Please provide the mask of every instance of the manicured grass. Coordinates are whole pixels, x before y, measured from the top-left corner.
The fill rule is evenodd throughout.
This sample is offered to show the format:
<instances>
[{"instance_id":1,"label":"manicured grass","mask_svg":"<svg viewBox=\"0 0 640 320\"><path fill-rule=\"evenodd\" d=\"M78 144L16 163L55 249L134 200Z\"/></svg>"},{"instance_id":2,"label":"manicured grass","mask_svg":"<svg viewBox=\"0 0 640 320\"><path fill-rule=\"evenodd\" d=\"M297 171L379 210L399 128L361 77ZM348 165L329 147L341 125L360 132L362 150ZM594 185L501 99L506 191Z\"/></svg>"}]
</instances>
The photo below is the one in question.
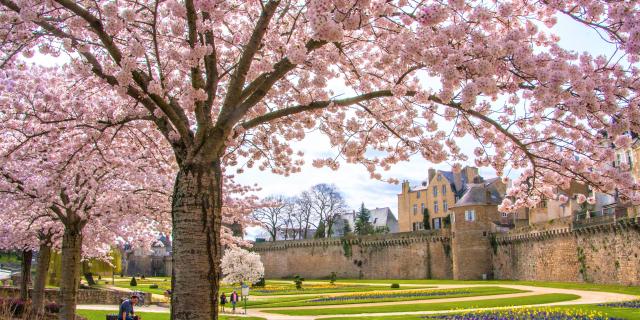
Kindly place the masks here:
<instances>
[{"instance_id":1,"label":"manicured grass","mask_svg":"<svg viewBox=\"0 0 640 320\"><path fill-rule=\"evenodd\" d=\"M265 312L289 315L329 315L352 314L377 313L400 312L437 311L446 310L503 307L509 306L528 305L543 304L555 302L574 300L580 297L576 295L564 294L545 294L522 297L471 301L457 302L433 303L398 305L377 306L342 308L308 309L287 310L285 309L265 310Z\"/></svg>"},{"instance_id":2,"label":"manicured grass","mask_svg":"<svg viewBox=\"0 0 640 320\"><path fill-rule=\"evenodd\" d=\"M485 296L526 292L526 291L507 288L495 287L476 287L472 288L449 289L419 290L421 292L451 292L445 295L421 296L400 297L386 296L383 298L375 298L367 299L368 293L356 294L363 297L359 299L350 300L340 299L333 301L313 301L319 297L307 297L289 302L281 302L265 303L257 306L260 308L272 308L287 307L308 306L331 305L337 305L386 302L422 300L442 299L477 296ZM335 296L335 298L340 298L344 296ZM413 292L419 292L415 290L410 290ZM327 298L332 296L323 296Z\"/></svg>"},{"instance_id":3,"label":"manicured grass","mask_svg":"<svg viewBox=\"0 0 640 320\"><path fill-rule=\"evenodd\" d=\"M85 317L89 320L104 320L108 314L116 314L116 311L88 310L78 310L77 313L79 315ZM169 320L170 316L169 313L137 313L142 319L147 320ZM219 320L265 320L264 318L254 317L228 316L219 316Z\"/></svg>"},{"instance_id":4,"label":"manicured grass","mask_svg":"<svg viewBox=\"0 0 640 320\"><path fill-rule=\"evenodd\" d=\"M578 312L588 314L592 312L598 312L603 314L608 317L623 319L640 319L640 310L634 309L601 307L594 305L576 305L572 306L552 307L554 309L580 311ZM356 317L336 317L328 318L325 320L426 320L425 315L405 315L401 316L378 316ZM548 310L548 308L543 307L541 308L534 308L532 309ZM449 314L450 315L454 315L454 313Z\"/></svg>"},{"instance_id":5,"label":"manicured grass","mask_svg":"<svg viewBox=\"0 0 640 320\"><path fill-rule=\"evenodd\" d=\"M395 283L403 284L426 285L457 284L473 284L496 285L503 285L507 284L518 285L525 285L543 287L583 290L590 291L600 291L627 294L640 296L640 286L634 286L599 284L586 283L562 282L532 281L495 280L460 281L458 280L433 280L427 279L405 280L396 280L394 279L380 280L339 279L337 283L356 283L388 284ZM324 282L327 280L307 280L310 282Z\"/></svg>"}]
</instances>

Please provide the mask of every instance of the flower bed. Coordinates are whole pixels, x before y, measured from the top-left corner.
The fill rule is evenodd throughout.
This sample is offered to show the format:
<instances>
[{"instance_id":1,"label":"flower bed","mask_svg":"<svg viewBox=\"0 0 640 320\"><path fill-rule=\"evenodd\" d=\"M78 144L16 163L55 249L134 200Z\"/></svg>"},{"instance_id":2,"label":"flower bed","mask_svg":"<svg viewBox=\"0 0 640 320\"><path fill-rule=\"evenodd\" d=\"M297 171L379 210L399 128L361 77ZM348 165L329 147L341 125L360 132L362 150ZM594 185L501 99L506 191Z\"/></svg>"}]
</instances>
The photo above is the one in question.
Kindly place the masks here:
<instances>
[{"instance_id":1,"label":"flower bed","mask_svg":"<svg viewBox=\"0 0 640 320\"><path fill-rule=\"evenodd\" d=\"M379 299L402 298L422 297L441 296L465 294L469 294L471 292L458 289L446 289L444 290L409 290L401 292L384 292L376 291L350 294L346 295L324 297L306 301L307 303L348 301L359 300L372 300Z\"/></svg>"},{"instance_id":2,"label":"flower bed","mask_svg":"<svg viewBox=\"0 0 640 320\"><path fill-rule=\"evenodd\" d=\"M364 288L368 288L368 286L341 285L339 284L304 284L302 291L303 290L320 290L343 289L353 289L355 290ZM266 294L270 294L289 291L294 290L298 290L292 285L266 285L265 287L253 289L252 292Z\"/></svg>"},{"instance_id":3,"label":"flower bed","mask_svg":"<svg viewBox=\"0 0 640 320\"><path fill-rule=\"evenodd\" d=\"M621 302L615 303L599 304L598 306L606 307L625 308L640 309L640 300L635 300L633 301Z\"/></svg>"},{"instance_id":4,"label":"flower bed","mask_svg":"<svg viewBox=\"0 0 640 320\"><path fill-rule=\"evenodd\" d=\"M620 318L612 318L596 311L588 311L577 309L573 310L552 308L537 308L533 309L511 309L494 311L472 312L452 315L432 316L426 316L421 318L433 320L437 319L458 320L510 320L514 319L523 320L625 320Z\"/></svg>"}]
</instances>

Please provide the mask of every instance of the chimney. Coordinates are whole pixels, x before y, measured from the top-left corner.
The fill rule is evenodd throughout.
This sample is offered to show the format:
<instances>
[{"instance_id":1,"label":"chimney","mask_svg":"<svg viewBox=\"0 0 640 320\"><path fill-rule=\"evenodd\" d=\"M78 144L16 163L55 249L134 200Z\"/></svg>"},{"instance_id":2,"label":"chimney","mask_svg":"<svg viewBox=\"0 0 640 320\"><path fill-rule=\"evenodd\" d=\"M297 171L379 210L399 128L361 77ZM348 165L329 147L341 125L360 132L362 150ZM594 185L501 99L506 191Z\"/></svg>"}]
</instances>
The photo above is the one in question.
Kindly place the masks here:
<instances>
[{"instance_id":1,"label":"chimney","mask_svg":"<svg viewBox=\"0 0 640 320\"><path fill-rule=\"evenodd\" d=\"M460 192L462 189L462 174L464 174L464 168L462 171L458 172L455 171L453 172L454 184L456 191L456 192Z\"/></svg>"},{"instance_id":2,"label":"chimney","mask_svg":"<svg viewBox=\"0 0 640 320\"><path fill-rule=\"evenodd\" d=\"M428 178L427 183L430 183L433 178L434 178L436 174L436 170L432 168L429 168L428 171Z\"/></svg>"},{"instance_id":3,"label":"chimney","mask_svg":"<svg viewBox=\"0 0 640 320\"><path fill-rule=\"evenodd\" d=\"M410 188L408 180L404 180L402 184L402 193L405 194L409 192L410 190Z\"/></svg>"},{"instance_id":4,"label":"chimney","mask_svg":"<svg viewBox=\"0 0 640 320\"><path fill-rule=\"evenodd\" d=\"M473 181L474 181L474 178L479 176L478 169L479 168L475 167L468 166L464 168L463 171L466 176L468 182Z\"/></svg>"}]
</instances>

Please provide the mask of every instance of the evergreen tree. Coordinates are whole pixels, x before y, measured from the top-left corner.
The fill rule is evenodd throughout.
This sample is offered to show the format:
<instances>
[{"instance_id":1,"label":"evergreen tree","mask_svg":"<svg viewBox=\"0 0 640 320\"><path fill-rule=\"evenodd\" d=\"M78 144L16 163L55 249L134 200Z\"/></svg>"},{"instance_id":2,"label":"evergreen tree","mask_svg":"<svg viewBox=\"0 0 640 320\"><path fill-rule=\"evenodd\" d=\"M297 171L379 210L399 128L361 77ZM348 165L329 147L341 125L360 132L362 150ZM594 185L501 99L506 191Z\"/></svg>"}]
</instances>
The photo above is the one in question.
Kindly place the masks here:
<instances>
[{"instance_id":1,"label":"evergreen tree","mask_svg":"<svg viewBox=\"0 0 640 320\"><path fill-rule=\"evenodd\" d=\"M370 211L364 207L364 203L362 203L360 210L356 216L355 227L355 233L359 235L366 235L374 233L374 229L372 224L370 222Z\"/></svg>"},{"instance_id":2,"label":"evergreen tree","mask_svg":"<svg viewBox=\"0 0 640 320\"><path fill-rule=\"evenodd\" d=\"M324 221L320 221L318 225L318 227L314 235L314 238L324 238L325 236L325 225Z\"/></svg>"},{"instance_id":3,"label":"evergreen tree","mask_svg":"<svg viewBox=\"0 0 640 320\"><path fill-rule=\"evenodd\" d=\"M351 227L348 221L348 220L344 219L343 235L345 235L345 236L351 233L352 233L353 229L352 231Z\"/></svg>"},{"instance_id":4,"label":"evergreen tree","mask_svg":"<svg viewBox=\"0 0 640 320\"><path fill-rule=\"evenodd\" d=\"M429 212L427 208L424 208L423 213L423 219L424 229L426 230L430 230L430 216Z\"/></svg>"}]
</instances>

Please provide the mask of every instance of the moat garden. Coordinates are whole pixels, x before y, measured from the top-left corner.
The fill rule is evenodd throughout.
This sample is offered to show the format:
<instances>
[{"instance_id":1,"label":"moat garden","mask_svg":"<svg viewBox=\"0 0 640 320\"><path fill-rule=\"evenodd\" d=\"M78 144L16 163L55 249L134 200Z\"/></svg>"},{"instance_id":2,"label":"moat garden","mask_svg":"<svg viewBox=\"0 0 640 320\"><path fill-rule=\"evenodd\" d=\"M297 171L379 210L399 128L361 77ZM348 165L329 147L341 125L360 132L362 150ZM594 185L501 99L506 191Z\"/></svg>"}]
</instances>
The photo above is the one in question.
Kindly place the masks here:
<instances>
[{"instance_id":1,"label":"moat garden","mask_svg":"<svg viewBox=\"0 0 640 320\"><path fill-rule=\"evenodd\" d=\"M512 281L401 280L356 280L350 279L297 281L293 279L279 280L266 280L263 286L255 286L251 288L246 306L248 314L244 314L244 302L239 303L235 314L230 314L231 306L227 304L226 313L222 313L221 320L241 319L353 319L510 319L640 319L640 287L581 283ZM152 301L145 301L146 306L137 307L138 314L145 320L169 320L169 301L166 292L171 286L171 279L164 277L137 278L133 287L130 277L116 277L99 281L97 286L114 290L147 292L152 294ZM80 305L77 313L91 320L101 320L117 306ZM228 295L234 290L241 292L240 288L224 285L220 290Z\"/></svg>"}]
</instances>

